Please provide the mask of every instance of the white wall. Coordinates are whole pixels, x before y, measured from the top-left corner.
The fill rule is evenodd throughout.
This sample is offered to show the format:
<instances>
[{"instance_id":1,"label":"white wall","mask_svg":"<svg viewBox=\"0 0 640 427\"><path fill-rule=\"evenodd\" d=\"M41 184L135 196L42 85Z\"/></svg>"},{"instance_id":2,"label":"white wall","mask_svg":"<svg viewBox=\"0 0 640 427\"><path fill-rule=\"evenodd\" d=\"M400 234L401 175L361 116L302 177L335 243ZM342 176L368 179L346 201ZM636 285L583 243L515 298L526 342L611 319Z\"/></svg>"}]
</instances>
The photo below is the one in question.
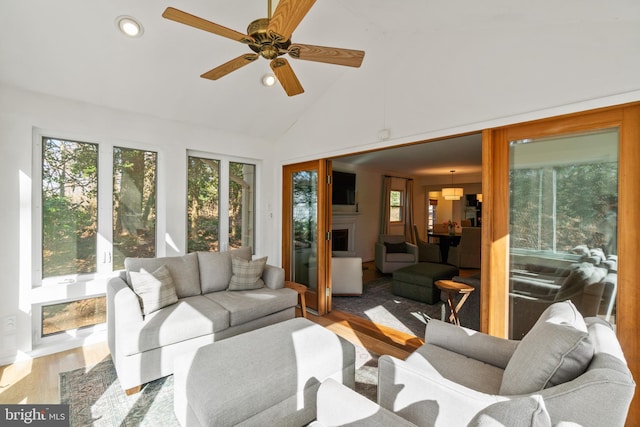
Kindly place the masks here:
<instances>
[{"instance_id":1,"label":"white wall","mask_svg":"<svg viewBox=\"0 0 640 427\"><path fill-rule=\"evenodd\" d=\"M0 248L0 320L4 321L7 316L17 316L17 331L8 333L0 324L0 364L16 356L16 351L27 352L31 350L31 300L32 204L32 153L34 128L90 142L133 143L151 147L159 152L159 208L165 207L166 217L158 216L158 233L167 236L168 243L158 249L158 254L169 256L184 253L186 242L186 150L190 149L259 160L257 222L256 253L269 256L270 263L280 265L280 218L272 215L274 191L280 193L280 186L276 184L275 164L272 151L265 141L203 128L36 94L0 85L0 193L3 207L0 211L0 234L2 241Z\"/></svg>"},{"instance_id":2,"label":"white wall","mask_svg":"<svg viewBox=\"0 0 640 427\"><path fill-rule=\"evenodd\" d=\"M433 38L420 38L418 42L409 42L411 31L403 31L378 34L359 69L345 74L279 141L279 158L286 163L383 147L479 130L490 127L638 100L640 88L640 33L633 16L598 21L578 20L571 22L513 22L506 16L491 26L463 28L456 26L434 29ZM380 129L390 129L391 138L385 141L377 140Z\"/></svg>"}]
</instances>

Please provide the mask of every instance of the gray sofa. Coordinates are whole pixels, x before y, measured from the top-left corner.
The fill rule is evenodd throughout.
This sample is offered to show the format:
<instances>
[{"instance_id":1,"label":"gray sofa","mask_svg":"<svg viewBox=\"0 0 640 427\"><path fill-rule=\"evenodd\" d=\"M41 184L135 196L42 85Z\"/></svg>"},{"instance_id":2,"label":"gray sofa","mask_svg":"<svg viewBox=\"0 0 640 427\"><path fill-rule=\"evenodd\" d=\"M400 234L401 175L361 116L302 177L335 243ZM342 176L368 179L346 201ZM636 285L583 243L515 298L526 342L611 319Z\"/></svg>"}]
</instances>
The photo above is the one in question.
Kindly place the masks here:
<instances>
[{"instance_id":1,"label":"gray sofa","mask_svg":"<svg viewBox=\"0 0 640 427\"><path fill-rule=\"evenodd\" d=\"M251 262L251 248L241 248L228 252L198 252L176 257L154 258L126 258L125 263L126 271L110 280L107 287L107 310L108 344L121 385L129 393L139 390L140 385L173 373L175 358L183 353L195 350L203 345L265 326L294 318L298 295L296 291L284 287L284 270L276 266L264 265L261 276L251 290L227 290L235 271L231 256ZM157 272L163 266L167 269L175 290L175 299L165 306L145 315L143 309L145 302L134 291L131 280L139 272Z\"/></svg>"},{"instance_id":2,"label":"gray sofa","mask_svg":"<svg viewBox=\"0 0 640 427\"><path fill-rule=\"evenodd\" d=\"M414 425L421 426L537 426L578 425L586 427L624 426L635 388L635 384L615 334L609 324L598 318L583 318L570 301L550 305L522 341L501 339L432 319L427 325L424 344L404 361L390 356L380 356L379 363L377 404L334 382L323 383L318 394L316 427L345 425L360 426Z\"/></svg>"}]
</instances>

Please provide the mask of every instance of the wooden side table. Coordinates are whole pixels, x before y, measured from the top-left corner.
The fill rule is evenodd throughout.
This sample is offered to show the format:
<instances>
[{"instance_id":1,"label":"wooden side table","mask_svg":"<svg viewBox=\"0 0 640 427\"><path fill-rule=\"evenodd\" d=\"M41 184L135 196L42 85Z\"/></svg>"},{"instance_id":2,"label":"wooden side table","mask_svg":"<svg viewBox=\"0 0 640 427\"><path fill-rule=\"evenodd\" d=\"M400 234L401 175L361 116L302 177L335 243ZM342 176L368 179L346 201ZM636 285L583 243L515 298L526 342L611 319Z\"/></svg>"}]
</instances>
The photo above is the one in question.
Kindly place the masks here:
<instances>
[{"instance_id":1,"label":"wooden side table","mask_svg":"<svg viewBox=\"0 0 640 427\"><path fill-rule=\"evenodd\" d=\"M451 314L449 317L449 321L454 324L460 326L460 323L458 315L459 310L460 310L469 296L470 293L476 289L474 287L466 284L457 282L450 280L439 280L434 283L440 290L446 293L449 306L451 310ZM457 304L455 304L455 299L457 295L461 295L461 297Z\"/></svg>"},{"instance_id":2,"label":"wooden side table","mask_svg":"<svg viewBox=\"0 0 640 427\"><path fill-rule=\"evenodd\" d=\"M301 284L291 281L284 281L284 287L292 289L298 292L299 298L302 315L305 319L307 317L306 312L306 303L305 296L307 288L305 285Z\"/></svg>"}]
</instances>

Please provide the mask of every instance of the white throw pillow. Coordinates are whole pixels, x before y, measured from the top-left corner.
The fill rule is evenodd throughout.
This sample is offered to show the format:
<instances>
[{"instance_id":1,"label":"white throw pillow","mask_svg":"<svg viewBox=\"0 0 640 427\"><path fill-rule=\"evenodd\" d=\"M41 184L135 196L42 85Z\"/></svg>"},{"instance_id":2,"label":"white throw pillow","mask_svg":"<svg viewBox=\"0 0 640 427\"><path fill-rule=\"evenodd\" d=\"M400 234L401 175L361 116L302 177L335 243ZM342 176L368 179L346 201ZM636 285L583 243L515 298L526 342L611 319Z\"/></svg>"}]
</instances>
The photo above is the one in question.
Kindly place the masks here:
<instances>
[{"instance_id":1,"label":"white throw pillow","mask_svg":"<svg viewBox=\"0 0 640 427\"><path fill-rule=\"evenodd\" d=\"M132 286L140 301L144 316L170 305L175 304L178 300L173 280L167 268L163 265L151 273L143 269L138 272L133 271L129 272Z\"/></svg>"},{"instance_id":2,"label":"white throw pillow","mask_svg":"<svg viewBox=\"0 0 640 427\"><path fill-rule=\"evenodd\" d=\"M594 354L594 347L589 337L586 325L583 318L571 301L565 301L554 303L545 310L529 332L525 335L517 347L505 369L500 390L500 395L512 395L532 393L559 384L575 379L586 370Z\"/></svg>"},{"instance_id":3,"label":"white throw pillow","mask_svg":"<svg viewBox=\"0 0 640 427\"><path fill-rule=\"evenodd\" d=\"M238 257L232 256L232 276L228 288L229 291L246 290L258 289L263 287L264 283L261 277L268 257L265 257L250 261Z\"/></svg>"}]
</instances>

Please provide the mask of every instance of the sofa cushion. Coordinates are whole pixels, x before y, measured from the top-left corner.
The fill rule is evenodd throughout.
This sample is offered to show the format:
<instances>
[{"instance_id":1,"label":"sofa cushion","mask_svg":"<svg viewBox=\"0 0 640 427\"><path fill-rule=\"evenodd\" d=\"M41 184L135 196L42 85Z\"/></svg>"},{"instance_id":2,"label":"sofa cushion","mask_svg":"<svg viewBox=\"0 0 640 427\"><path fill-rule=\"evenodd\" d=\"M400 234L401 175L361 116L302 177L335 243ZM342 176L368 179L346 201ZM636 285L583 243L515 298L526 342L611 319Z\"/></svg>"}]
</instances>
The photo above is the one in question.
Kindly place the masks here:
<instances>
[{"instance_id":1,"label":"sofa cushion","mask_svg":"<svg viewBox=\"0 0 640 427\"><path fill-rule=\"evenodd\" d=\"M212 252L197 252L200 276L201 288L203 294L211 292L226 290L231 278L231 257L229 252Z\"/></svg>"},{"instance_id":2,"label":"sofa cushion","mask_svg":"<svg viewBox=\"0 0 640 427\"><path fill-rule=\"evenodd\" d=\"M498 394L500 387L504 370L495 366L426 342L406 358L406 362L413 370L423 376L434 378L443 378L473 390L492 395Z\"/></svg>"},{"instance_id":3,"label":"sofa cushion","mask_svg":"<svg viewBox=\"0 0 640 427\"><path fill-rule=\"evenodd\" d=\"M284 288L275 290L265 287L260 289L229 292L215 292L204 295L229 311L229 320L230 326L236 326L280 311L297 305L298 293L292 289Z\"/></svg>"},{"instance_id":4,"label":"sofa cushion","mask_svg":"<svg viewBox=\"0 0 640 427\"><path fill-rule=\"evenodd\" d=\"M231 279L232 271L231 257L236 256L243 259L251 260L252 255L252 251L251 247L242 247L225 252L203 251L197 252L199 268L201 289L203 294L211 292L226 290Z\"/></svg>"},{"instance_id":5,"label":"sofa cushion","mask_svg":"<svg viewBox=\"0 0 640 427\"><path fill-rule=\"evenodd\" d=\"M130 272L138 272L142 269L149 271L156 271L160 266L165 265L173 279L176 290L177 298L183 298L201 294L197 253L191 253L186 255L174 257L148 258L133 258L129 257L125 258L125 267L127 271L127 281L131 286L131 279Z\"/></svg>"},{"instance_id":6,"label":"sofa cushion","mask_svg":"<svg viewBox=\"0 0 640 427\"><path fill-rule=\"evenodd\" d=\"M412 253L388 253L385 260L387 262L408 262L406 263L415 262L416 260L416 256Z\"/></svg>"},{"instance_id":7,"label":"sofa cushion","mask_svg":"<svg viewBox=\"0 0 640 427\"><path fill-rule=\"evenodd\" d=\"M169 272L166 267L163 265L151 273L143 269L139 272L130 272L131 282L134 291L139 298L144 315L147 315L162 308L175 303L178 301L173 280Z\"/></svg>"},{"instance_id":8,"label":"sofa cushion","mask_svg":"<svg viewBox=\"0 0 640 427\"><path fill-rule=\"evenodd\" d=\"M265 285L261 278L267 259L267 257L265 257L249 261L238 257L232 256L231 260L232 264L232 276L227 290L232 291L249 290L262 288Z\"/></svg>"},{"instance_id":9,"label":"sofa cushion","mask_svg":"<svg viewBox=\"0 0 640 427\"><path fill-rule=\"evenodd\" d=\"M532 328L523 338L516 349L505 369L500 390L500 395L511 395L531 393L572 380L582 374L588 366L594 354L594 347L589 337L585 321L571 301L565 301L550 305L542 314Z\"/></svg>"},{"instance_id":10,"label":"sofa cushion","mask_svg":"<svg viewBox=\"0 0 640 427\"><path fill-rule=\"evenodd\" d=\"M130 355L158 348L221 331L229 327L229 312L213 301L203 296L193 296L181 299L177 303L152 313L145 317L144 321L137 324L133 324L119 335L119 344L124 355Z\"/></svg>"}]
</instances>

